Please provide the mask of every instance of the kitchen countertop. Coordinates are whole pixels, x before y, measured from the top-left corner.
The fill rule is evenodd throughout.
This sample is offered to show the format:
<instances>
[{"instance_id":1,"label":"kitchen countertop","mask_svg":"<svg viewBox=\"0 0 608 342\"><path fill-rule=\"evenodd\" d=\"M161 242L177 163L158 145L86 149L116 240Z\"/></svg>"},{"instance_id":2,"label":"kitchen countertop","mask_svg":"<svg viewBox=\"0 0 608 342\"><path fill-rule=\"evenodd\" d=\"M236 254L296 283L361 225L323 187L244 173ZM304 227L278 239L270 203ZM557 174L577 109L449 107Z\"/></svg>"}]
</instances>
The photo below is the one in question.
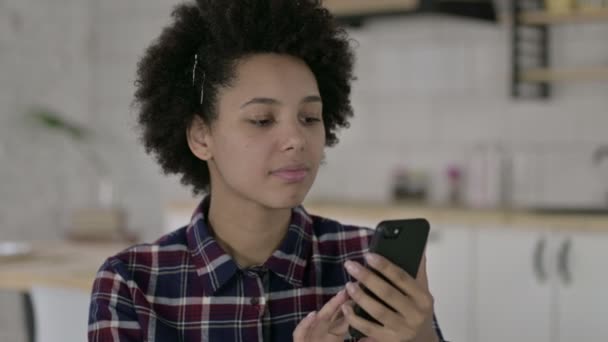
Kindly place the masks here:
<instances>
[{"instance_id":1,"label":"kitchen countertop","mask_svg":"<svg viewBox=\"0 0 608 342\"><path fill-rule=\"evenodd\" d=\"M464 207L430 206L417 203L403 202L399 203L395 202L384 203L380 202L345 200L306 200L303 205L308 212L341 221L345 219L354 220L374 227L380 220L414 217L425 217L433 224L448 225L458 225L481 228L506 226L516 228L524 228L531 227L563 230L590 231L608 231L608 214L568 214L544 213L523 209L475 209ZM189 217L198 203L194 201L179 201L167 203L166 213Z\"/></svg>"},{"instance_id":2,"label":"kitchen countertop","mask_svg":"<svg viewBox=\"0 0 608 342\"><path fill-rule=\"evenodd\" d=\"M561 214L543 213L520 209L477 209L453 207L432 207L423 205L407 203L389 203L345 201L307 201L303 206L311 213L340 220L345 218L374 225L381 220L414 217L422 217L428 219L432 224L447 225L464 225L477 228L506 226L516 228L524 228L528 227L567 230L608 231L608 214Z\"/></svg>"},{"instance_id":3,"label":"kitchen countertop","mask_svg":"<svg viewBox=\"0 0 608 342\"><path fill-rule=\"evenodd\" d=\"M399 203L384 204L376 202L308 201L303 205L310 213L332 218L348 223L359 224L374 227L380 220L402 218L423 217L428 219L432 224L462 226L482 229L488 227L506 227L510 229L543 228L570 231L608 231L608 215L563 215L531 212L524 210L502 210L496 209L488 210L448 207L432 207L407 203ZM127 243L89 243L69 241L60 241L44 242L32 242L33 253L16 259L0 259L0 289L5 289L26 291L36 285L73 288L90 292L96 272L106 258L128 247ZM170 203L165 210L182 215L190 215L197 202Z\"/></svg>"},{"instance_id":4,"label":"kitchen countertop","mask_svg":"<svg viewBox=\"0 0 608 342\"><path fill-rule=\"evenodd\" d=\"M107 243L88 243L69 241L41 241L32 243L32 253L12 259L0 259L0 289L27 291L33 286L43 285L41 286L72 288L79 289L87 292L91 291L94 278L98 269L106 258L126 248L127 244Z\"/></svg>"}]
</instances>

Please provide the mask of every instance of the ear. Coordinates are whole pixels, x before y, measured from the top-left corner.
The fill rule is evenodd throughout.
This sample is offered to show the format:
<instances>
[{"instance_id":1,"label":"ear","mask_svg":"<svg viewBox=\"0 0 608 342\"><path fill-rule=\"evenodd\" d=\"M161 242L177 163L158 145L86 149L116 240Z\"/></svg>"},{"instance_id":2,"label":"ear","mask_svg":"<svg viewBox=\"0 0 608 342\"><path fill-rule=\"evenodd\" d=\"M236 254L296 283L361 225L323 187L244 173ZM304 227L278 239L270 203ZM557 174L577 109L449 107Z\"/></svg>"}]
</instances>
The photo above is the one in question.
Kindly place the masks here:
<instances>
[{"instance_id":1,"label":"ear","mask_svg":"<svg viewBox=\"0 0 608 342\"><path fill-rule=\"evenodd\" d=\"M211 142L210 129L198 115L195 115L193 119L187 129L187 139L189 147L193 154L202 160L207 161L212 160Z\"/></svg>"}]
</instances>

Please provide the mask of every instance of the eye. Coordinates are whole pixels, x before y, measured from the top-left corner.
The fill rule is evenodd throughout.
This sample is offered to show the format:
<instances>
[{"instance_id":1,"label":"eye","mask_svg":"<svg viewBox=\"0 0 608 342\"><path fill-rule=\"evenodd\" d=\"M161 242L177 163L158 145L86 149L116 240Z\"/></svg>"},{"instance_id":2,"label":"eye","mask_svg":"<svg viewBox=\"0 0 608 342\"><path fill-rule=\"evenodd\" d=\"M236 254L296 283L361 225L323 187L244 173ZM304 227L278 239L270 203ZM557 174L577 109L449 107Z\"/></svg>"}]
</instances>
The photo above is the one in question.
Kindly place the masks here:
<instances>
[{"instance_id":1,"label":"eye","mask_svg":"<svg viewBox=\"0 0 608 342\"><path fill-rule=\"evenodd\" d=\"M310 114L303 114L303 121L307 124L314 124L320 122L321 122L321 120L318 115Z\"/></svg>"},{"instance_id":2,"label":"eye","mask_svg":"<svg viewBox=\"0 0 608 342\"><path fill-rule=\"evenodd\" d=\"M270 125L275 122L274 121L273 119L255 119L251 120L248 121L254 125L260 127L265 127Z\"/></svg>"}]
</instances>

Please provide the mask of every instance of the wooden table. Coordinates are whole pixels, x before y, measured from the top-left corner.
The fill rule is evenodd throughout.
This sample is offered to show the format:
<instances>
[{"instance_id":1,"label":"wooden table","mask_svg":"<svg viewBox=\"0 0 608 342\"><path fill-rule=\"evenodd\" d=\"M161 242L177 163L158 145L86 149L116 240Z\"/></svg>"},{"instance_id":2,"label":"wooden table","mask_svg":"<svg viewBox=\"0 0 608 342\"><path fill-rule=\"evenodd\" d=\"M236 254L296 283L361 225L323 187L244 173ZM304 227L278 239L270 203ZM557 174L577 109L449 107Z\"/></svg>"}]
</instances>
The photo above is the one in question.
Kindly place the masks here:
<instances>
[{"instance_id":1,"label":"wooden table","mask_svg":"<svg viewBox=\"0 0 608 342\"><path fill-rule=\"evenodd\" d=\"M126 248L128 244L112 243L89 243L65 241L41 241L32 243L33 251L30 255L8 260L0 259L0 289L22 291L27 291L33 286L44 286L69 288L90 291L97 271L106 258Z\"/></svg>"}]
</instances>

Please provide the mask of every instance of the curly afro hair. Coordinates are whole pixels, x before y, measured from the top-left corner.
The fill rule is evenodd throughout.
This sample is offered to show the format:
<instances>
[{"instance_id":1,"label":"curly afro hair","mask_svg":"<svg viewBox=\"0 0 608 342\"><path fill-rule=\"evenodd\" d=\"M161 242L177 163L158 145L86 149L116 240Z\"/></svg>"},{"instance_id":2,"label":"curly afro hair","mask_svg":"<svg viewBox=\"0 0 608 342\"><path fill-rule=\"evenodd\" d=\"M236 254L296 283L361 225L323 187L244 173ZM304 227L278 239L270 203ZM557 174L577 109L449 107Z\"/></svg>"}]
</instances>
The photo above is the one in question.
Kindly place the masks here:
<instances>
[{"instance_id":1,"label":"curly afro hair","mask_svg":"<svg viewBox=\"0 0 608 342\"><path fill-rule=\"evenodd\" d=\"M180 174L182 184L193 187L194 194L210 191L210 177L206 162L199 159L190 151L187 141L186 132L196 114L209 126L217 117L216 108L218 90L231 84L235 77L235 68L239 60L256 53L275 53L291 55L304 61L315 75L323 104L323 117L326 133L326 146L334 146L338 141L336 130L349 127L348 121L353 114L350 97L354 57L347 34L336 22L327 9L323 8L320 0L197 0L196 3L184 3L175 7L172 13L173 21L146 50L137 67L135 99L134 103L138 108L138 122L142 131L141 138L147 153L153 154L166 174ZM201 91L204 91L204 101L200 103Z\"/></svg>"}]
</instances>

